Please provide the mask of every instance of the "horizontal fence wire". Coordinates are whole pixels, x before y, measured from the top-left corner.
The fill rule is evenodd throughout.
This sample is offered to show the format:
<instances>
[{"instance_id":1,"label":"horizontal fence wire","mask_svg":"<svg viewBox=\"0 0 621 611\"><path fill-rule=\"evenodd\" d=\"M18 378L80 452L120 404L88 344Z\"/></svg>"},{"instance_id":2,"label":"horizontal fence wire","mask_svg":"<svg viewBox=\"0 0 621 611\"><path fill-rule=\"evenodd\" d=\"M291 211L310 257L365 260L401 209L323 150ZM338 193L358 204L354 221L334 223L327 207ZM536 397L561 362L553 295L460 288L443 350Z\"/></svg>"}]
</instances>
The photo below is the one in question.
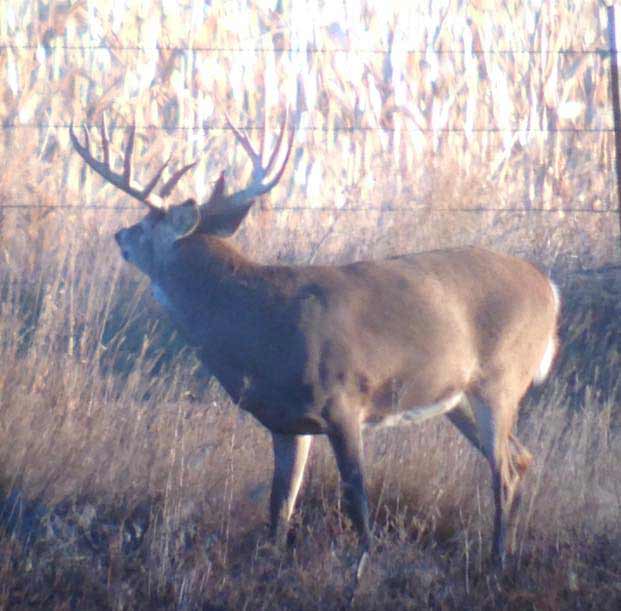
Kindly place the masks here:
<instances>
[{"instance_id":1,"label":"horizontal fence wire","mask_svg":"<svg viewBox=\"0 0 621 611\"><path fill-rule=\"evenodd\" d=\"M611 55L610 49L602 48L574 49L441 49L430 47L422 49L404 49L398 45L388 48L368 48L352 47L348 48L286 47L234 47L163 45L119 45L95 44L89 45L15 44L2 42L0 46L0 51L43 50L50 53L59 50L71 51L160 52L245 53L368 54L390 54L395 51L412 55L466 55L483 56L490 55L567 56L590 55L608 59ZM619 208L590 209L584 208L500 208L496 207L442 208L423 206L376 206L364 205L343 208L319 206L302 206L263 208L257 205L256 210L263 212L301 212L305 211L343 213L368 212L437 213L460 212L479 214L488 212L514 214L619 214ZM497 127L475 128L443 127L416 127L416 131L423 133L461 133L465 134L486 133L542 134L613 133L618 131L613 127L555 127L541 128ZM142 212L142 207L88 204L83 206L62 204L51 205L0 204L0 211L10 209L62 210L67 212L106 211L129 211ZM262 131L266 129L266 125L160 125L146 124L133 127L139 130L178 131L196 131L200 130L229 131L235 129L250 131ZM396 128L385 126L306 126L296 127L296 131L313 132L396 132ZM70 129L72 123L1 123L0 130L35 129ZM79 125L88 129L97 129L100 125L88 124ZM127 129L129 125L118 125L115 129Z\"/></svg>"},{"instance_id":2,"label":"horizontal fence wire","mask_svg":"<svg viewBox=\"0 0 621 611\"><path fill-rule=\"evenodd\" d=\"M512 214L567 214L571 213L586 214L616 214L621 211L617 207L600 209L578 208L547 208L543 207L529 208L502 208L494 207L442 208L423 206L378 206L365 205L345 207L307 206L256 208L259 212L301 212L305 211L338 213L345 212L399 212L412 214L427 212L439 213L458 212L481 214L488 212ZM429 128L420 130L421 132L454 133L476 132L491 133L497 132L530 133L616 133L615 127L609 128L547 128L536 129L496 128L484 128L468 130L464 128ZM0 204L0 209L18 209L57 210L79 212L93 210L142 212L142 208L130 206L111 206L92 204L82 206L66 204L47 205ZM236 129L251 131L261 131L267 128L261 125L246 125L235 127L227 125L211 126L182 126L145 125L132 127L141 130L153 130L164 131L181 130L187 131L204 129L225 131ZM374 127L342 127L329 128L309 127L295 129L307 131L345 131L349 132L364 131L396 131L392 128ZM0 126L4 129L18 129L22 128L39 129L69 129L72 124L54 124L35 123L31 124L13 124ZM88 129L98 129L99 125L81 125ZM126 129L131 126L114 126L114 128Z\"/></svg>"},{"instance_id":3,"label":"horizontal fence wire","mask_svg":"<svg viewBox=\"0 0 621 611\"><path fill-rule=\"evenodd\" d=\"M402 53L417 55L425 55L430 53L440 55L509 55L560 56L593 55L604 57L610 56L610 50L603 48L579 49L557 49L553 50L545 49L438 49L433 47L417 49L404 49L398 45L388 48L362 48L358 47L342 48L292 47L215 47L198 45L194 46L166 45L109 45L103 44L81 45L53 45L40 43L36 44L23 44L1 43L0 50L32 50L43 49L47 51L65 50L76 51L87 51L91 50L143 52L161 51L184 52L229 53L287 53L310 54L389 54L397 50Z\"/></svg>"},{"instance_id":4,"label":"horizontal fence wire","mask_svg":"<svg viewBox=\"0 0 621 611\"><path fill-rule=\"evenodd\" d=\"M615 133L616 129L612 127L569 127L547 128L491 127L483 128L447 127L441 128L416 126L415 130L424 133L508 133L533 134L554 133ZM255 125L251 124L234 126L230 125L211 125L207 124L199 125L179 125L153 124L131 125L113 125L115 129L127 129L134 126L137 130L150 131L154 130L165 131L185 131L202 130L225 131L241 130L256 131L271 130L278 126ZM296 126L295 130L302 132L384 132L391 133L399 130L393 127L373 126L335 126L331 127L309 126ZM72 127L84 127L88 129L99 129L100 124L78 124L74 125L70 123L57 124L53 123L5 123L0 126L2 130L23 129L68 129Z\"/></svg>"},{"instance_id":5,"label":"horizontal fence wire","mask_svg":"<svg viewBox=\"0 0 621 611\"><path fill-rule=\"evenodd\" d=\"M615 214L619 212L618 208L591 209L587 208L546 208L542 207L526 208L489 207L484 206L463 208L453 207L417 206L380 206L365 205L361 206L336 207L332 206L282 206L268 207L256 206L254 210L264 213L299 212L309 211L314 212L331 212L335 213L348 212L354 213L363 212L394 213L398 212L414 214L421 213L439 213L460 212L479 214L490 212L496 213L525 214L535 213L544 214L580 213L585 214ZM126 211L143 212L145 208L138 206L114 206L91 204L83 205L64 204L50 205L0 204L0 211L4 209L16 209L57 210L78 212L93 211Z\"/></svg>"}]
</instances>

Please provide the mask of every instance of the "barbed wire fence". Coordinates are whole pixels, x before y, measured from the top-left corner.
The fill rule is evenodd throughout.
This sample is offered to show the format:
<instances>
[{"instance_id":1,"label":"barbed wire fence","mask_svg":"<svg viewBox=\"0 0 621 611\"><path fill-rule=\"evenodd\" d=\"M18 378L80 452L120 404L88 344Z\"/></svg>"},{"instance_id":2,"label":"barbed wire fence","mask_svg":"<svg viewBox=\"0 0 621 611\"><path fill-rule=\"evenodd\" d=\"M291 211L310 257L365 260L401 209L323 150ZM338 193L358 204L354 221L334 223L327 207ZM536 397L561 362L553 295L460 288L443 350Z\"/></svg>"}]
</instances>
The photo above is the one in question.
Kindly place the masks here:
<instances>
[{"instance_id":1,"label":"barbed wire fence","mask_svg":"<svg viewBox=\"0 0 621 611\"><path fill-rule=\"evenodd\" d=\"M421 133L463 134L467 132L485 134L516 133L545 134L613 134L621 143L621 127L576 128L572 127L562 128L473 128L469 130L462 128L420 128ZM475 213L489 212L508 213L569 213L620 214L621 224L621 186L619 186L619 205L601 209L578 207L560 207L556 208L544 207L514 208L485 206L464 208L456 207L447 208L433 207L437 211L455 211ZM145 124L134 126L136 130L169 132L174 131L196 132L197 130L231 132L235 129L250 132L262 132L267 129L272 132L272 126L249 124L231 126L227 125L185 125ZM2 202L1 209L69 209L73 211L96 209L105 210L139 210L132 206L110 206L93 203L88 203L78 207L72 204L41 205L37 204L13 204ZM329 127L297 126L295 131L320 132L394 132L395 128L375 126L335 126ZM2 131L16 130L61 129L69 130L73 125L69 123L5 123L0 125ZM281 206L275 209L285 211L305 210L326 211L335 209L323 206L297 206ZM378 206L369 203L350 207L339 207L338 212L356 211L360 212L378 210ZM422 206L384 206L380 210L387 212L419 212ZM85 129L99 129L99 125L91 124L82 124ZM617 154L616 159L621 159Z\"/></svg>"},{"instance_id":2,"label":"barbed wire fence","mask_svg":"<svg viewBox=\"0 0 621 611\"><path fill-rule=\"evenodd\" d=\"M487 127L479 128L439 127L417 127L421 133L438 134L478 133L487 134L517 133L550 135L555 134L611 134L615 136L616 149L614 154L617 183L617 204L611 196L610 204L600 209L585 207L546 207L544 201L542 207L499 207L487 206L453 207L449 208L433 207L433 212L462 212L472 214L492 212L502 214L550 214L569 213L617 216L621 235L621 111L619 107L619 84L615 30L615 6L608 7L609 15L609 48L571 49L471 49L467 52L477 56L495 55L502 56L514 55L539 56L594 56L611 62L612 107L614 118L614 127L529 127L525 128ZM391 51L386 48L298 48L294 46L270 47L227 47L163 45L133 45L113 46L100 44L78 45L4 44L0 45L0 51L31 51L48 55L58 50L82 52L87 51L123 52L220 53L281 53L384 55ZM377 211L387 212L418 213L426 209L424 203L415 202L410 206L374 205L370 203L334 208L324 206L284 205L270 209L271 212L290 211L332 211L340 213ZM60 203L52 205L22 204L1 202L0 209L46 209L76 212L93 210L126 211L140 210L132 205L112 206L89 202L79 206ZM136 125L137 130L152 130L194 132L198 130L229 131L232 127L220 124L180 125L163 123ZM380 132L389 133L395 130L389 126L306 126L297 126L299 131L314 132ZM17 122L8 121L0 124L0 130L69 129L70 123ZM462 49L426 49L405 49L405 53L411 55L426 55L430 53L446 56L463 55L466 51ZM258 124L247 124L235 126L250 132L261 132L268 126ZM97 126L87 124L85 128L90 129Z\"/></svg>"}]
</instances>

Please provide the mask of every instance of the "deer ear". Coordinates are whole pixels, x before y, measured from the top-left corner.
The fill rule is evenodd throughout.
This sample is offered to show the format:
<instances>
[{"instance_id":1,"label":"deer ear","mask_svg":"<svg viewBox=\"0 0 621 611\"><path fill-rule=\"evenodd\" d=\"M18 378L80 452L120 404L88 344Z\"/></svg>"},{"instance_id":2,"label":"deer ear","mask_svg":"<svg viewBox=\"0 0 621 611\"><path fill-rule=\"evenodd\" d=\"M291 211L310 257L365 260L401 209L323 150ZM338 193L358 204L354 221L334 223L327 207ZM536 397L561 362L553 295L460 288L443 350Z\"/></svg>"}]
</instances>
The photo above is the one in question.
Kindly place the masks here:
<instances>
[{"instance_id":1,"label":"deer ear","mask_svg":"<svg viewBox=\"0 0 621 611\"><path fill-rule=\"evenodd\" d=\"M215 210L211 211L207 208L204 213L204 217L202 226L199 230L209 234L224 237L228 237L234 234L248 213L253 203L252 200L241 206L232 206L228 209Z\"/></svg>"},{"instance_id":2,"label":"deer ear","mask_svg":"<svg viewBox=\"0 0 621 611\"><path fill-rule=\"evenodd\" d=\"M187 233L194 227L196 226L199 214L196 202L194 199L189 199L184 202L171 208L168 212L167 217L168 222L172 229L174 234L179 236Z\"/></svg>"},{"instance_id":3,"label":"deer ear","mask_svg":"<svg viewBox=\"0 0 621 611\"><path fill-rule=\"evenodd\" d=\"M201 206L201 211L202 219L197 231L221 237L227 237L234 234L245 217L254 201L245 202L242 206L234 206L224 197L225 181L225 174L223 171L219 177L208 201Z\"/></svg>"},{"instance_id":4,"label":"deer ear","mask_svg":"<svg viewBox=\"0 0 621 611\"><path fill-rule=\"evenodd\" d=\"M217 205L223 197L225 186L225 173L223 170L215 184L214 188L210 197L208 201L203 205L208 207L212 207Z\"/></svg>"}]
</instances>

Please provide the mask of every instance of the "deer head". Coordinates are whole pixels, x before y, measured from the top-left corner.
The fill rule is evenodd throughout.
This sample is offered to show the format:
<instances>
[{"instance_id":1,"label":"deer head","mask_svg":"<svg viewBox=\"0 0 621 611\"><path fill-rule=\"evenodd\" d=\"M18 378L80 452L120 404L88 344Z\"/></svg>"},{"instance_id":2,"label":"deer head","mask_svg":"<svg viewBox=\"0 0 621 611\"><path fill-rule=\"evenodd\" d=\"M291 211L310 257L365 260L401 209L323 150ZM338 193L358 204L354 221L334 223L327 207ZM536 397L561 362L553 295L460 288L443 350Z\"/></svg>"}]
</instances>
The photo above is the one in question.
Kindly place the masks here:
<instances>
[{"instance_id":1,"label":"deer head","mask_svg":"<svg viewBox=\"0 0 621 611\"><path fill-rule=\"evenodd\" d=\"M245 133L233 126L227 115L226 122L252 161L253 169L248 185L239 191L227 195L225 187L225 172L221 173L208 200L199 204L193 198L168 206L165 202L181 178L196 165L195 161L175 170L157 193L153 192L171 158L162 165L144 187L133 184L131 164L134 146L135 128L131 128L125 146L122 172L113 172L110 160L110 143L105 123L102 118L100 133L103 152L103 160L96 159L91 152L88 132L85 127L85 145L81 144L71 125L70 136L74 147L87 164L107 181L147 206L149 210L145 217L133 226L120 230L115 236L124 258L149 276L154 276L156 266L164 260L175 245L196 235L227 237L234 234L257 198L267 193L277 185L284 171L292 149L294 131L290 130L284 158L279 167L274 169L281 149L288 120L286 112L276 143L265 164L265 130L262 137L260 148L257 152Z\"/></svg>"}]
</instances>

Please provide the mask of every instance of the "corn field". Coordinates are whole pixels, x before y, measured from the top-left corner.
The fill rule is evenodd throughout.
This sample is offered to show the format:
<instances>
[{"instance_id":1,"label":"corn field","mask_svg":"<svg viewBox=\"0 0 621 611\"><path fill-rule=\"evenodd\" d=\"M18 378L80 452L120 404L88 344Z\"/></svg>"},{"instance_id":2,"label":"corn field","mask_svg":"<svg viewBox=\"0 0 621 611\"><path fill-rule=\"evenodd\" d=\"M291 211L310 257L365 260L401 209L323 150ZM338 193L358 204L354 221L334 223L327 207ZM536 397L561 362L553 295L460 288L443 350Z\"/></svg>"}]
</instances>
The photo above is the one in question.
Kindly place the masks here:
<instances>
[{"instance_id":1,"label":"corn field","mask_svg":"<svg viewBox=\"0 0 621 611\"><path fill-rule=\"evenodd\" d=\"M606 9L600 1L388 0L0 0L0 609L424 609L619 609L621 602L621 402L620 257ZM89 170L70 144L69 126L103 158L99 128L104 119L111 135L110 155L119 170L129 126L135 125L134 180L142 184L170 156L175 167L198 159L170 199L207 199L221 170L232 188L242 184L251 170L227 123L245 128L253 142L270 141L286 112L295 130L294 150L280 185L254 207L233 240L246 255L262 262L335 263L475 243L526 257L551 272L562 293L561 352L549 382L526 398L518 434L535 456L519 518L518 552L504 575L492 575L488 562L491 506L486 466L444 422L434 422L412 430L382 432L365 442L376 547L357 600L347 599L356 539L341 514L337 468L326 444L317 440L292 529L293 544L282 553L271 545L265 526L271 474L270 446L266 431L240 412L201 368L196 353L181 340L150 295L147 280L121 260L112 233L140 218L144 209Z\"/></svg>"},{"instance_id":2,"label":"corn field","mask_svg":"<svg viewBox=\"0 0 621 611\"><path fill-rule=\"evenodd\" d=\"M56 2L3 2L0 18L0 68L5 86L0 105L3 127L4 203L8 202L24 171L34 179L40 204L81 209L86 205L114 207L124 202L119 194L103 189L99 177L84 171L80 158L70 152L68 124L96 126L104 116L113 127L139 126L139 169L145 172L172 153L177 161L202 160L181 189L205 198L221 168L239 178L244 171L223 118L225 112L257 137L264 128L274 128L285 107L291 111L297 129L294 168L268 208L249 222L250 238L269 227L269 252L304 258L359 255L361 241L375 254L388 254L391 249L421 249L447 242L470 242L482 234L495 243L515 235L516 249L538 252L540 260L562 256L584 266L618 256L612 163L612 144L605 9L599 2L511 2L503 3L454 1L374 4L370 2L239 2ZM117 221L118 213L101 212L101 218ZM116 146L121 147L124 129L118 129ZM388 245L377 235L392 235Z\"/></svg>"}]
</instances>

